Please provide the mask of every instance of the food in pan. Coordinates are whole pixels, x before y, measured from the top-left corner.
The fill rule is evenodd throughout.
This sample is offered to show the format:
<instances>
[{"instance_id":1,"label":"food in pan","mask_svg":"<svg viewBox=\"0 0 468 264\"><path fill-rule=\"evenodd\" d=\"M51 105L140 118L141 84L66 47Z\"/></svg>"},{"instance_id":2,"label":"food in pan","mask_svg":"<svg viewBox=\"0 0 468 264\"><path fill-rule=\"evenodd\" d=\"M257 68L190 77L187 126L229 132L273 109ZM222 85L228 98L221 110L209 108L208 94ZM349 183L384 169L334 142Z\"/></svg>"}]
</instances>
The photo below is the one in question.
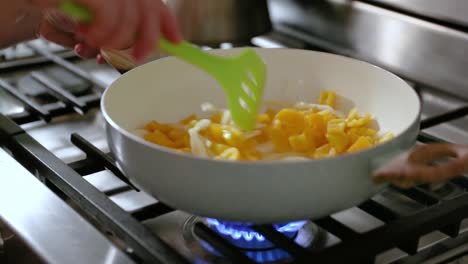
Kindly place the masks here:
<instances>
[{"instance_id":1,"label":"food in pan","mask_svg":"<svg viewBox=\"0 0 468 264\"><path fill-rule=\"evenodd\" d=\"M228 110L218 109L210 104L203 104L201 109L209 114L209 118L200 118L193 114L175 123L161 123L154 120L144 126L143 138L148 141L161 146L192 154L198 156L223 160L244 161L297 159L313 159L330 157L362 150L381 143L393 138L393 133L388 133L381 135L375 125L375 121L370 114L360 115L355 107L345 115L335 109L336 93L332 91L322 91L318 104L302 102L291 104L280 102L266 103L268 109L257 116L257 126L253 131L245 132L236 127L230 117Z\"/></svg>"}]
</instances>

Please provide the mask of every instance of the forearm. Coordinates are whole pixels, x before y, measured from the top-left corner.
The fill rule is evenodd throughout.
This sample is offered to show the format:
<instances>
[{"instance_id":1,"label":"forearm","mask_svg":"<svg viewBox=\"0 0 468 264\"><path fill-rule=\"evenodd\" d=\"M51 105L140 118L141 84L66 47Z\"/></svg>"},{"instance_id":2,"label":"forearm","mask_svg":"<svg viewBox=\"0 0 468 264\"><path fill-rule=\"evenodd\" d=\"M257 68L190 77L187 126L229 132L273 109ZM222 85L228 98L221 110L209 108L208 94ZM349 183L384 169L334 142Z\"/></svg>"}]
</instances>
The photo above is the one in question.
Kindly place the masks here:
<instances>
[{"instance_id":1,"label":"forearm","mask_svg":"<svg viewBox=\"0 0 468 264\"><path fill-rule=\"evenodd\" d=\"M0 48L4 48L19 42L35 38L41 21L41 14L39 9L27 4L27 0L20 0L6 1L0 1L0 25L2 25L0 28Z\"/></svg>"}]
</instances>

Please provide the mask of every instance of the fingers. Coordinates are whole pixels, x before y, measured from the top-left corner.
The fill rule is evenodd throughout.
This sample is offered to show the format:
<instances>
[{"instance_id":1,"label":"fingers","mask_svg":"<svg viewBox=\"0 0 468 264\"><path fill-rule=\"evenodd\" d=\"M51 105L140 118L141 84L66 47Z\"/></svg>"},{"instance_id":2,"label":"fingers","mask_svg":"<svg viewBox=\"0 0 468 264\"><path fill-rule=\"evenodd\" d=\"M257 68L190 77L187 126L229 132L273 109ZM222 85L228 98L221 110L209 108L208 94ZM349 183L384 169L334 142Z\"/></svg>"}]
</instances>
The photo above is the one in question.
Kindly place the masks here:
<instances>
[{"instance_id":1,"label":"fingers","mask_svg":"<svg viewBox=\"0 0 468 264\"><path fill-rule=\"evenodd\" d=\"M43 22L40 27L38 32L40 36L48 40L56 43L65 47L72 48L77 55L82 58L91 58L96 57L99 53L99 49L83 43L83 39L78 36L75 32L78 25L69 18L61 13L55 10L47 10L44 14L44 18ZM98 62L103 62L102 57L101 59L97 58Z\"/></svg>"},{"instance_id":2,"label":"fingers","mask_svg":"<svg viewBox=\"0 0 468 264\"><path fill-rule=\"evenodd\" d=\"M122 8L120 9L119 22L120 25L116 28L116 32L109 37L107 46L114 49L126 49L130 47L133 43L135 39L135 32L137 28L139 23L139 18L138 9L134 7L132 2L126 0L122 2Z\"/></svg>"},{"instance_id":3,"label":"fingers","mask_svg":"<svg viewBox=\"0 0 468 264\"><path fill-rule=\"evenodd\" d=\"M96 57L99 53L99 49L95 48L94 48L83 43L79 43L75 45L74 50L75 53L82 58L91 58Z\"/></svg>"},{"instance_id":4,"label":"fingers","mask_svg":"<svg viewBox=\"0 0 468 264\"><path fill-rule=\"evenodd\" d=\"M147 55L153 51L158 49L158 42L160 27L159 20L159 16L160 8L162 4L159 0L158 1L150 0L139 0L139 11L141 18L139 26L138 35L133 50L133 55L137 62L141 62Z\"/></svg>"},{"instance_id":5,"label":"fingers","mask_svg":"<svg viewBox=\"0 0 468 264\"><path fill-rule=\"evenodd\" d=\"M118 27L121 26L126 27L125 25L119 24L119 18L122 11L123 13L124 3L129 0L102 0L98 1L92 0L79 0L79 2L87 7L94 15L93 21L88 25L80 24L79 31L86 41L93 46L106 48L114 45L108 40L111 40L111 36L115 35L118 31Z\"/></svg>"},{"instance_id":6,"label":"fingers","mask_svg":"<svg viewBox=\"0 0 468 264\"><path fill-rule=\"evenodd\" d=\"M109 0L105 1L85 0L78 0L84 5L86 5L95 16L94 21L89 25L80 27L80 33L90 45L108 49L125 49L133 45L133 55L136 60L140 62L151 53L158 48L158 40L160 33L160 15L163 4L160 0ZM179 40L180 36L176 32L175 20L166 9L164 14L165 22L165 29L168 33L171 39Z\"/></svg>"},{"instance_id":7,"label":"fingers","mask_svg":"<svg viewBox=\"0 0 468 264\"><path fill-rule=\"evenodd\" d=\"M170 41L174 43L179 43L182 39L182 37L180 32L178 28L177 22L175 18L171 13L169 9L165 4L161 4L160 19L161 27L161 31L164 36Z\"/></svg>"},{"instance_id":8,"label":"fingers","mask_svg":"<svg viewBox=\"0 0 468 264\"><path fill-rule=\"evenodd\" d=\"M74 37L74 34L56 30L52 27L46 26L42 31L41 35L45 38L65 47L73 48L75 53L80 57L85 59L92 58L97 56L97 62L101 64L105 62L103 58L98 56L99 54L99 49L89 46L83 43L76 44L76 41Z\"/></svg>"},{"instance_id":9,"label":"fingers","mask_svg":"<svg viewBox=\"0 0 468 264\"><path fill-rule=\"evenodd\" d=\"M102 54L98 54L96 57L96 62L99 64L105 64L106 62Z\"/></svg>"},{"instance_id":10,"label":"fingers","mask_svg":"<svg viewBox=\"0 0 468 264\"><path fill-rule=\"evenodd\" d=\"M443 182L452 178L459 176L468 171L468 147L463 145L445 144L427 144L429 145L418 146L408 155L400 157L394 160L376 172L373 179L375 183L389 182L401 187L410 187L415 184L422 183L436 183ZM432 163L439 161L443 158L448 158L452 158L449 161L432 166Z\"/></svg>"}]
</instances>

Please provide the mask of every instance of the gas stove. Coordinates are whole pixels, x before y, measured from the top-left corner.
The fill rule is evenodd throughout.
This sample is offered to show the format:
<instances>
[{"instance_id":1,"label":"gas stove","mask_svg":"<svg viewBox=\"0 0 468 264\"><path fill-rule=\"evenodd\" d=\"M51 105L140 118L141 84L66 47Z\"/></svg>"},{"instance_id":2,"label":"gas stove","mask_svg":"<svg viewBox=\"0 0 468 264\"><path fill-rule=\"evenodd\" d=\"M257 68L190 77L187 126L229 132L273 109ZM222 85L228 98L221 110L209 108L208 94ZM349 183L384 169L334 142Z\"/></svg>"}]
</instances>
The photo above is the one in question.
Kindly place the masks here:
<instances>
[{"instance_id":1,"label":"gas stove","mask_svg":"<svg viewBox=\"0 0 468 264\"><path fill-rule=\"evenodd\" d=\"M468 249L468 179L463 176L443 184L423 185L406 191L391 187L360 205L321 219L263 225L249 225L199 217L173 209L131 186L116 165L107 145L103 119L99 110L99 100L106 87L121 75L108 65L98 65L92 60L78 60L69 49L37 39L0 52L0 218L0 263L329 263L462 263ZM313 3L289 0L271 0L269 8L276 29L271 33L253 38L250 45L268 48L298 48L330 52L365 60L391 70L406 80L419 94L423 103L421 130L418 143L441 142L468 143L468 90L463 88L467 81L464 71L468 65L462 54L468 54L468 32L461 18L443 21L432 13L414 12L410 4L388 5L387 1L317 1ZM223 43L220 48L233 47L228 43Z\"/></svg>"}]
</instances>

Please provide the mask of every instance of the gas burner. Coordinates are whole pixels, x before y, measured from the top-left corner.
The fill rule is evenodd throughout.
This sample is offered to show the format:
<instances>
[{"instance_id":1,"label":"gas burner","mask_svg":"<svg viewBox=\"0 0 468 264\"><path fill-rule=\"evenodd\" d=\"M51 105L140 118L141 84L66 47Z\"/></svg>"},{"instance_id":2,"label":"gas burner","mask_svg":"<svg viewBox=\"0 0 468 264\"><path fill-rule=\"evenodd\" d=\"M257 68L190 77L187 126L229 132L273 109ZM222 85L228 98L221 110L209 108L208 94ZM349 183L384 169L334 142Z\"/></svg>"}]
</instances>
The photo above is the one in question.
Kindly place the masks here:
<instances>
[{"instance_id":1,"label":"gas burner","mask_svg":"<svg viewBox=\"0 0 468 264\"><path fill-rule=\"evenodd\" d=\"M202 223L211 228L216 232L221 235L216 229L214 219L208 219L190 215L181 211L175 211L144 222L144 224L151 230L188 259L192 263L201 263L205 264L210 263L222 264L231 262L212 248L195 234L194 228L197 223ZM282 253L278 253L282 250L276 248L268 241L261 235L254 232L249 234L248 227L242 226L244 233L241 233L239 240L233 243L228 237L233 238L230 234L233 234L234 238L240 236L235 232L228 231L230 227L240 227L238 222L234 226L229 223L224 230L220 225L219 228L227 233L223 238L259 263L286 263L290 262L289 255ZM307 249L319 249L324 248L328 234L310 221L301 221L288 224L276 225L277 229L284 234L290 237L297 244ZM256 244L242 244L241 240L245 238L249 239L256 240ZM220 224L226 224L224 221L215 220Z\"/></svg>"},{"instance_id":2,"label":"gas burner","mask_svg":"<svg viewBox=\"0 0 468 264\"><path fill-rule=\"evenodd\" d=\"M241 250L250 258L259 263L275 263L286 260L292 257L285 251L276 247L261 234L253 230L249 224L226 222L215 219L207 218L204 222L226 240L233 245ZM306 227L307 221L297 221L283 224L277 224L273 225L277 231L293 240L298 244L306 248L311 245L314 239L314 236L311 229ZM208 250L217 255L219 255L215 250L206 243L202 242L202 245ZM307 236L307 239L303 240L303 236Z\"/></svg>"},{"instance_id":3,"label":"gas burner","mask_svg":"<svg viewBox=\"0 0 468 264\"><path fill-rule=\"evenodd\" d=\"M220 221L216 219L207 218L206 222L210 227L218 232L222 236L229 241L234 245L240 248L249 249L261 249L270 248L274 245L272 243L265 239L265 237L259 233L251 229L251 225L240 223L235 223L223 221ZM291 238L295 237L300 229L308 222L306 221L298 221L284 224L280 224L274 225L276 230Z\"/></svg>"}]
</instances>

